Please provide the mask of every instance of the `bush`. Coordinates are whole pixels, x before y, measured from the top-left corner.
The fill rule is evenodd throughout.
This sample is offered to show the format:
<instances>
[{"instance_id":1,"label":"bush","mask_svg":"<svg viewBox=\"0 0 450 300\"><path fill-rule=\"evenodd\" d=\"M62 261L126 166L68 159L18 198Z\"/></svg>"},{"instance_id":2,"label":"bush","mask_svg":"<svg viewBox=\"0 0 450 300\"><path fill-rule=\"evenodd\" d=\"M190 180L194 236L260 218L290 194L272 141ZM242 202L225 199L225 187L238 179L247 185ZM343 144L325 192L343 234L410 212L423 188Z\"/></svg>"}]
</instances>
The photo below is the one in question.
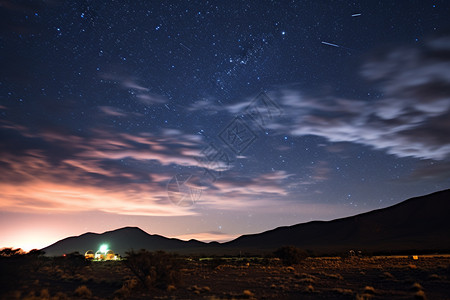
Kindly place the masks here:
<instances>
[{"instance_id":1,"label":"bush","mask_svg":"<svg viewBox=\"0 0 450 300\"><path fill-rule=\"evenodd\" d=\"M25 252L20 248L15 249L6 247L1 249L0 250L0 257L14 257L19 256L25 254Z\"/></svg>"},{"instance_id":2,"label":"bush","mask_svg":"<svg viewBox=\"0 0 450 300\"><path fill-rule=\"evenodd\" d=\"M278 249L274 252L275 257L277 257L281 260L284 265L288 266L298 264L302 261L307 258L307 253L304 251L296 247L292 246L285 246Z\"/></svg>"},{"instance_id":3,"label":"bush","mask_svg":"<svg viewBox=\"0 0 450 300\"><path fill-rule=\"evenodd\" d=\"M215 257L211 259L206 261L209 268L211 269L215 269L219 267L221 265L225 264L225 261L221 258L219 257Z\"/></svg>"},{"instance_id":4,"label":"bush","mask_svg":"<svg viewBox=\"0 0 450 300\"><path fill-rule=\"evenodd\" d=\"M28 257L22 249L2 248L0 251L0 284L2 287L0 290L0 298L3 299L3 295L11 291L16 290L21 286L23 282L29 279L34 274L30 268Z\"/></svg>"},{"instance_id":5,"label":"bush","mask_svg":"<svg viewBox=\"0 0 450 300\"><path fill-rule=\"evenodd\" d=\"M138 252L131 251L126 253L127 255L125 262L125 264L138 279L142 285L146 288L154 287L165 290L167 289L168 285L175 285L181 283L181 274L180 270L182 266L181 260L175 255L161 251L155 252L149 252L145 250L142 250Z\"/></svg>"},{"instance_id":6,"label":"bush","mask_svg":"<svg viewBox=\"0 0 450 300\"><path fill-rule=\"evenodd\" d=\"M61 268L64 272L69 274L73 276L86 266L90 265L90 261L85 259L84 255L82 255L77 252L72 252L74 253L67 254L63 256L54 258L54 263L55 267L57 267Z\"/></svg>"},{"instance_id":7,"label":"bush","mask_svg":"<svg viewBox=\"0 0 450 300\"><path fill-rule=\"evenodd\" d=\"M74 292L75 296L81 297L84 298L90 298L92 296L92 292L90 290L86 285L81 285L83 286L79 286Z\"/></svg>"},{"instance_id":8,"label":"bush","mask_svg":"<svg viewBox=\"0 0 450 300\"><path fill-rule=\"evenodd\" d=\"M30 251L25 255L25 257L28 265L32 272L35 273L39 271L45 264L47 260L48 259L44 257L45 252L40 250L34 249Z\"/></svg>"}]
</instances>

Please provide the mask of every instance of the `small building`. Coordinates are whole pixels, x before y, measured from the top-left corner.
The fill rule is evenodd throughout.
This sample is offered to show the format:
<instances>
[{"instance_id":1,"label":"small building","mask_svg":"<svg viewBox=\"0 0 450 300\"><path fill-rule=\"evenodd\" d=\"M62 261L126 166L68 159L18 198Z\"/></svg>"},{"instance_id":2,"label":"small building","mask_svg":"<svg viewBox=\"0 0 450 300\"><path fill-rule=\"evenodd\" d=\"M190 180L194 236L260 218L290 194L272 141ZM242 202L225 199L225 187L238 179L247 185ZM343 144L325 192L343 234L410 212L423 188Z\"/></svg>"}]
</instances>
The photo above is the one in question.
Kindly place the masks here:
<instances>
[{"instance_id":1,"label":"small building","mask_svg":"<svg viewBox=\"0 0 450 300\"><path fill-rule=\"evenodd\" d=\"M98 250L95 254L95 257L93 257L97 260L104 260L105 258L105 253L102 251Z\"/></svg>"},{"instance_id":2,"label":"small building","mask_svg":"<svg viewBox=\"0 0 450 300\"><path fill-rule=\"evenodd\" d=\"M92 259L97 261L114 260L120 260L120 255L116 254L115 254L113 250L109 249L107 244L102 244L97 252L95 252L95 253L91 250L86 251L85 256L86 259Z\"/></svg>"},{"instance_id":3,"label":"small building","mask_svg":"<svg viewBox=\"0 0 450 300\"><path fill-rule=\"evenodd\" d=\"M95 254L93 250L89 250L85 252L85 259L93 259L95 258Z\"/></svg>"},{"instance_id":4,"label":"small building","mask_svg":"<svg viewBox=\"0 0 450 300\"><path fill-rule=\"evenodd\" d=\"M115 260L116 258L115 254L112 250L108 250L106 253L105 261L106 260Z\"/></svg>"}]
</instances>

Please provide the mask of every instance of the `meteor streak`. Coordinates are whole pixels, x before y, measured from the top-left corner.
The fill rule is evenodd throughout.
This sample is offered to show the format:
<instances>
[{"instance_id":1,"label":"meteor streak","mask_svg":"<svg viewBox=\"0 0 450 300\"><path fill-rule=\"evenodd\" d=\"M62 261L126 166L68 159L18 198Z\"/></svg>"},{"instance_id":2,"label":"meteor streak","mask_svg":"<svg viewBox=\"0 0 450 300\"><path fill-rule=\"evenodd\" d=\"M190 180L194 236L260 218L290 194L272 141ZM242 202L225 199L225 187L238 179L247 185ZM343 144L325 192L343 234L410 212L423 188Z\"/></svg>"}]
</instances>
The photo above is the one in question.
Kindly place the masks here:
<instances>
[{"instance_id":1,"label":"meteor streak","mask_svg":"<svg viewBox=\"0 0 450 300\"><path fill-rule=\"evenodd\" d=\"M335 47L339 47L338 48L341 46L334 44L322 41L321 43L327 45Z\"/></svg>"},{"instance_id":2,"label":"meteor streak","mask_svg":"<svg viewBox=\"0 0 450 300\"><path fill-rule=\"evenodd\" d=\"M191 49L182 43L181 42L179 43L180 45L181 46L191 52Z\"/></svg>"}]
</instances>

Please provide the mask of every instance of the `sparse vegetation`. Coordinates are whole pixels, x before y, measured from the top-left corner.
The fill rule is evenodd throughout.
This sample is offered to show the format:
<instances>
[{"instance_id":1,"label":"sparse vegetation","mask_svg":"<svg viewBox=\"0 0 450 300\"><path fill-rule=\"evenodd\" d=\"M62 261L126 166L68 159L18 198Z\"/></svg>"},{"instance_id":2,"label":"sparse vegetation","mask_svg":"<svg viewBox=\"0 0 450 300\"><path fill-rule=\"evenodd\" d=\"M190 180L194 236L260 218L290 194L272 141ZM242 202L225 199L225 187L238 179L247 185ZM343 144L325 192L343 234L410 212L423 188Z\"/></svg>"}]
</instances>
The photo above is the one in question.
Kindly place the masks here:
<instances>
[{"instance_id":1,"label":"sparse vegetation","mask_svg":"<svg viewBox=\"0 0 450 300\"><path fill-rule=\"evenodd\" d=\"M292 246L285 246L278 249L274 252L275 257L279 258L282 262L285 265L289 266L293 265L298 264L303 261L307 257L307 253L304 251L299 249L299 248Z\"/></svg>"},{"instance_id":2,"label":"sparse vegetation","mask_svg":"<svg viewBox=\"0 0 450 300\"><path fill-rule=\"evenodd\" d=\"M74 292L74 295L78 297L84 298L88 298L92 297L92 293L90 289L85 285L81 285L83 286L79 286Z\"/></svg>"},{"instance_id":3,"label":"sparse vegetation","mask_svg":"<svg viewBox=\"0 0 450 300\"><path fill-rule=\"evenodd\" d=\"M350 289L340 288L334 288L333 291L335 291L340 294L347 295L352 295L353 293L354 292Z\"/></svg>"},{"instance_id":4,"label":"sparse vegetation","mask_svg":"<svg viewBox=\"0 0 450 300\"><path fill-rule=\"evenodd\" d=\"M305 291L310 293L314 292L314 288L311 284L306 287Z\"/></svg>"},{"instance_id":5,"label":"sparse vegetation","mask_svg":"<svg viewBox=\"0 0 450 300\"><path fill-rule=\"evenodd\" d=\"M53 259L53 263L54 267L61 269L63 272L71 276L73 276L81 271L84 267L89 266L91 262L90 260L86 260L84 256L77 252L73 252L60 257L56 257Z\"/></svg>"},{"instance_id":6,"label":"sparse vegetation","mask_svg":"<svg viewBox=\"0 0 450 300\"><path fill-rule=\"evenodd\" d=\"M383 275L383 277L387 279L391 279L391 280L396 278L389 272L384 272Z\"/></svg>"},{"instance_id":7,"label":"sparse vegetation","mask_svg":"<svg viewBox=\"0 0 450 300\"><path fill-rule=\"evenodd\" d=\"M364 291L365 294L373 294L371 295L375 294L375 289L371 286L365 286Z\"/></svg>"},{"instance_id":8,"label":"sparse vegetation","mask_svg":"<svg viewBox=\"0 0 450 300\"><path fill-rule=\"evenodd\" d=\"M411 290L415 292L422 291L423 289L422 285L419 283L415 282L411 287Z\"/></svg>"},{"instance_id":9,"label":"sparse vegetation","mask_svg":"<svg viewBox=\"0 0 450 300\"><path fill-rule=\"evenodd\" d=\"M426 300L427 298L424 291L422 290L418 291L414 294L414 299L421 300Z\"/></svg>"},{"instance_id":10,"label":"sparse vegetation","mask_svg":"<svg viewBox=\"0 0 450 300\"><path fill-rule=\"evenodd\" d=\"M161 289L166 290L169 285L178 285L181 281L181 275L180 270L182 266L182 260L175 255L161 251L155 252L149 252L145 250L142 250L138 252L131 251L127 253L125 264L145 288L155 287Z\"/></svg>"},{"instance_id":11,"label":"sparse vegetation","mask_svg":"<svg viewBox=\"0 0 450 300\"><path fill-rule=\"evenodd\" d=\"M215 257L221 263L215 268L210 267L210 263L214 258L186 258L162 252L133 251L135 260L93 262L71 271L64 267L62 262L71 261L61 258L53 258L37 255L40 260L35 267L32 262L31 256L19 251L7 251L8 256L0 256L0 274L4 274L0 294L0 299L56 300L85 299L158 299L283 299L312 298L319 297L325 299L444 299L449 293L450 279L447 274L447 267L450 263L450 257L428 258L422 257L416 263L417 269L408 268L410 260L403 257L363 257L355 261L333 257L307 258L291 266L281 264L282 260L274 257ZM129 267L131 261L142 270L149 270L144 277L146 286ZM184 280L171 282L172 271ZM8 276L3 270L12 271L15 277Z\"/></svg>"}]
</instances>

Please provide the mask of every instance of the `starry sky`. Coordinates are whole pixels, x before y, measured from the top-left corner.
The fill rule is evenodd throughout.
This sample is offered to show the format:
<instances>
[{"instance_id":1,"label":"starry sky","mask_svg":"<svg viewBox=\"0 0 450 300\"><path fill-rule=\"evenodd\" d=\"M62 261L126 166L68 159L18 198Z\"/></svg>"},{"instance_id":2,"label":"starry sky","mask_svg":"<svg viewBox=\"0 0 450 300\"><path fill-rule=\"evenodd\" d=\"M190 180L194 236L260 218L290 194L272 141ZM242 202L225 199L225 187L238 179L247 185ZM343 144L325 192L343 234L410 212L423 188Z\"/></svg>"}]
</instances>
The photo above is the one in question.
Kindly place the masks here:
<instances>
[{"instance_id":1,"label":"starry sky","mask_svg":"<svg viewBox=\"0 0 450 300\"><path fill-rule=\"evenodd\" d=\"M87 232L102 232L126 226L137 226L150 233L185 239L226 241L241 235L314 220L330 220L393 205L404 199L450 188L450 4L444 1L68 1L1 1L0 9L0 246L20 247L27 250L46 246L62 238Z\"/></svg>"}]
</instances>

